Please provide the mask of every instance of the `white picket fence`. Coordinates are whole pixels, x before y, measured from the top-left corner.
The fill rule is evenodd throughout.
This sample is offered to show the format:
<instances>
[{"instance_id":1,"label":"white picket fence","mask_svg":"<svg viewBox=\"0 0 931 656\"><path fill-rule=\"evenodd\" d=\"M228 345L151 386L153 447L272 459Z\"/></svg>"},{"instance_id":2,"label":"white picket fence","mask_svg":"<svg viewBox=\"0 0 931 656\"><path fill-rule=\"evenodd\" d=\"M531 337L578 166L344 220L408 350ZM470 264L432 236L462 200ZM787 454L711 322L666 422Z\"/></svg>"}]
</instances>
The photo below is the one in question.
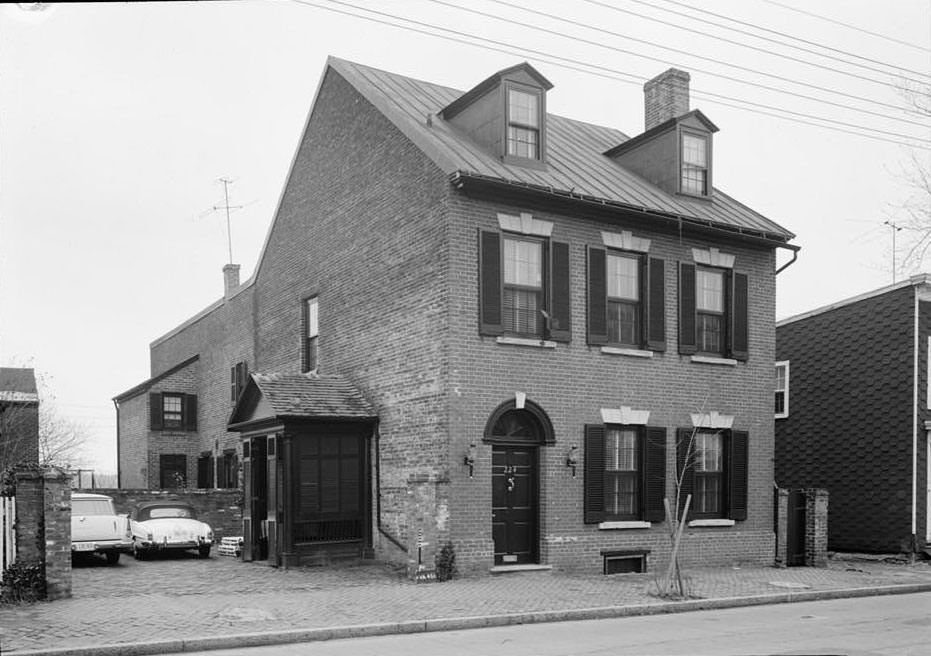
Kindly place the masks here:
<instances>
[{"instance_id":1,"label":"white picket fence","mask_svg":"<svg viewBox=\"0 0 931 656\"><path fill-rule=\"evenodd\" d=\"M15 497L9 496L0 496L0 566L2 566L1 572L5 572L8 567L14 562L16 554L16 537L15 526L16 508Z\"/></svg>"}]
</instances>

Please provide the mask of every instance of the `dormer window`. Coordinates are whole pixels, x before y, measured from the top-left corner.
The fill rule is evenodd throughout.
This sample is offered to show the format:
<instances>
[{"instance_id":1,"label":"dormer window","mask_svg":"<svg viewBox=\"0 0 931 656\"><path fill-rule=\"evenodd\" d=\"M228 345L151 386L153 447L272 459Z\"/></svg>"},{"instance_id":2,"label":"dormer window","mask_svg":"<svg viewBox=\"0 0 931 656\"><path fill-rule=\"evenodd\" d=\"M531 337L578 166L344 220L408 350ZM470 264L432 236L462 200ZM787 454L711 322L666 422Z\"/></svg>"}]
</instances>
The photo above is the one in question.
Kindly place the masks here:
<instances>
[{"instance_id":1,"label":"dormer window","mask_svg":"<svg viewBox=\"0 0 931 656\"><path fill-rule=\"evenodd\" d=\"M508 92L507 152L508 156L536 159L540 159L540 103L538 94L511 88Z\"/></svg>"},{"instance_id":2,"label":"dormer window","mask_svg":"<svg viewBox=\"0 0 931 656\"><path fill-rule=\"evenodd\" d=\"M708 138L683 131L681 141L681 167L680 190L683 193L700 196L708 196Z\"/></svg>"}]
</instances>

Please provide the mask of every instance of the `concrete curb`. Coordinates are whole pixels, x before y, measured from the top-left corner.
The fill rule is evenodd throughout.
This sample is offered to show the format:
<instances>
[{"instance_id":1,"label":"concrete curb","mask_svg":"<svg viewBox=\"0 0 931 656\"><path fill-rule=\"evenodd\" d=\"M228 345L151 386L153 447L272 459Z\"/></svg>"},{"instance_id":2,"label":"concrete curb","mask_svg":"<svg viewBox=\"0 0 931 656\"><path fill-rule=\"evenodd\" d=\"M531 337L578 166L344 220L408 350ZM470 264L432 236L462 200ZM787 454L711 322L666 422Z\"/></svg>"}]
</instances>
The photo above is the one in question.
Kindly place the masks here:
<instances>
[{"instance_id":1,"label":"concrete curb","mask_svg":"<svg viewBox=\"0 0 931 656\"><path fill-rule=\"evenodd\" d=\"M516 625L654 615L773 604L931 592L931 582L887 586L822 590L804 590L773 594L641 604L519 613L499 615L441 618L401 622L240 634L186 639L51 649L15 651L16 656L149 656L155 654L179 653L364 637L486 628Z\"/></svg>"}]
</instances>

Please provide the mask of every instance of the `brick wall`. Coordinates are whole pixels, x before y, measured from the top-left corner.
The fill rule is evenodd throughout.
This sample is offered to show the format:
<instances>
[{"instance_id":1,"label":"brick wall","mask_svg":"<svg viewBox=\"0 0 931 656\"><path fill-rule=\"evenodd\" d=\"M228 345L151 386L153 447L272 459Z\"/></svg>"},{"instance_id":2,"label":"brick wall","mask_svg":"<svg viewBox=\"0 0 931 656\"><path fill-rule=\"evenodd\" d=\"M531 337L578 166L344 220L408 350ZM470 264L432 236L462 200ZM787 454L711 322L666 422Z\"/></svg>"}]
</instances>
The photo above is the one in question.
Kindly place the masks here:
<instances>
[{"instance_id":1,"label":"brick wall","mask_svg":"<svg viewBox=\"0 0 931 656\"><path fill-rule=\"evenodd\" d=\"M830 495L829 549L844 551L898 551L910 548L912 500L913 396L913 333L914 288L906 287L780 326L777 330L777 360L790 360L789 418L776 420L776 480L780 487L814 487L826 489ZM928 303L922 303L919 367L921 389L927 390L927 367ZM926 490L926 449L922 438L919 443L919 491ZM926 494L919 494L919 536L924 536ZM928 417L925 400L920 393L919 428Z\"/></svg>"},{"instance_id":2,"label":"brick wall","mask_svg":"<svg viewBox=\"0 0 931 656\"><path fill-rule=\"evenodd\" d=\"M196 511L199 519L212 527L216 542L227 536L242 536L242 495L239 489L223 490L176 490L128 489L95 489L94 493L107 495L113 498L117 512L129 514L137 504L153 501L180 500L190 503Z\"/></svg>"},{"instance_id":3,"label":"brick wall","mask_svg":"<svg viewBox=\"0 0 931 656\"><path fill-rule=\"evenodd\" d=\"M0 403L0 468L6 469L17 464L26 463L37 463L39 459L39 422L38 418L39 408L38 403Z\"/></svg>"}]
</instances>

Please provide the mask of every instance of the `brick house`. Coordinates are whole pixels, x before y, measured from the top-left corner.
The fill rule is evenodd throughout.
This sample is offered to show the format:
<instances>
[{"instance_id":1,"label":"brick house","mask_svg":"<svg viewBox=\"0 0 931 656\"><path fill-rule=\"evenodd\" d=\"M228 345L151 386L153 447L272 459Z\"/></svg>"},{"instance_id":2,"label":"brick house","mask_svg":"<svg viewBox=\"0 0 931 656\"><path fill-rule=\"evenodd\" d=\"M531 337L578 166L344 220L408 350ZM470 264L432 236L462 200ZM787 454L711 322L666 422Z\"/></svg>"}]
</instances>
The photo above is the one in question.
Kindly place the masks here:
<instances>
[{"instance_id":1,"label":"brick house","mask_svg":"<svg viewBox=\"0 0 931 656\"><path fill-rule=\"evenodd\" d=\"M776 482L783 488L826 488L829 493L828 549L843 551L912 552L927 545L931 537L931 475L931 391L929 387L929 341L931 337L931 275L921 274L907 280L777 322L776 331Z\"/></svg>"},{"instance_id":2,"label":"brick house","mask_svg":"<svg viewBox=\"0 0 931 656\"><path fill-rule=\"evenodd\" d=\"M34 371L30 368L0 368L0 471L20 463L37 463L40 457L39 440L39 399Z\"/></svg>"},{"instance_id":3,"label":"brick house","mask_svg":"<svg viewBox=\"0 0 931 656\"><path fill-rule=\"evenodd\" d=\"M670 557L662 499L675 496L676 473L692 434L702 457L689 460L683 485L696 496L683 551L687 563L773 562L771 381L773 376L776 248L794 249L791 233L712 187L714 123L688 103L688 74L673 68L645 85L647 128L638 137L545 112L551 83L526 62L493 74L466 93L332 58L327 63L256 271L245 284L228 265L224 298L151 344L152 380L118 398L121 479L144 467L151 486L160 447L187 454L188 475L206 487L217 483L207 464L233 448L242 461L246 556L287 565L326 555L368 555L430 564L438 545L452 542L461 572L536 565L591 571L656 568ZM166 435L154 415L168 412L164 393L197 395L196 431ZM190 370L193 388L168 380Z\"/></svg>"}]
</instances>

